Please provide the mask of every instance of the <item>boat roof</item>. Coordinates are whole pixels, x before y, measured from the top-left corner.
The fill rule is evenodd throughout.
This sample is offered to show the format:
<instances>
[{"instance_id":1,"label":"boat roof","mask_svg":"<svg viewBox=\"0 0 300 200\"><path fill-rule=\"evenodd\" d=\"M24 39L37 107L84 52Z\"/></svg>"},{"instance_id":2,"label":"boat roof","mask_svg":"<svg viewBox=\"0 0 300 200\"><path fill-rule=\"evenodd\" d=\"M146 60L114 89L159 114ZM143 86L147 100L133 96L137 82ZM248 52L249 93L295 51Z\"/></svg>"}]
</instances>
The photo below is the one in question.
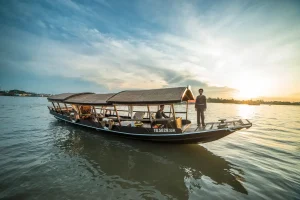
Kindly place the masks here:
<instances>
[{"instance_id":1,"label":"boat roof","mask_svg":"<svg viewBox=\"0 0 300 200\"><path fill-rule=\"evenodd\" d=\"M50 101L57 101L62 102L72 97L73 97L89 94L94 94L89 92L85 92L83 93L65 93L54 95L51 96L47 98Z\"/></svg>"},{"instance_id":2,"label":"boat roof","mask_svg":"<svg viewBox=\"0 0 300 200\"><path fill-rule=\"evenodd\" d=\"M121 104L158 104L177 103L190 100L195 100L194 96L190 88L191 87L178 87L174 88L151 89L147 90L132 90L122 91L118 93L98 94L91 93L87 92L81 93L64 93L48 97L49 101L74 104L91 105L98 105Z\"/></svg>"},{"instance_id":3,"label":"boat roof","mask_svg":"<svg viewBox=\"0 0 300 200\"><path fill-rule=\"evenodd\" d=\"M71 97L64 101L66 103L74 104L91 105L108 105L107 100L112 97L116 93L110 93L108 94L85 94L77 96L75 96Z\"/></svg>"},{"instance_id":4,"label":"boat roof","mask_svg":"<svg viewBox=\"0 0 300 200\"><path fill-rule=\"evenodd\" d=\"M189 100L193 100L195 99L193 94L190 88L188 87L178 87L174 88L164 88L160 89L140 90L132 90L124 91L120 92L113 96L107 101L108 103L117 104L156 104L171 103L175 103Z\"/></svg>"}]
</instances>

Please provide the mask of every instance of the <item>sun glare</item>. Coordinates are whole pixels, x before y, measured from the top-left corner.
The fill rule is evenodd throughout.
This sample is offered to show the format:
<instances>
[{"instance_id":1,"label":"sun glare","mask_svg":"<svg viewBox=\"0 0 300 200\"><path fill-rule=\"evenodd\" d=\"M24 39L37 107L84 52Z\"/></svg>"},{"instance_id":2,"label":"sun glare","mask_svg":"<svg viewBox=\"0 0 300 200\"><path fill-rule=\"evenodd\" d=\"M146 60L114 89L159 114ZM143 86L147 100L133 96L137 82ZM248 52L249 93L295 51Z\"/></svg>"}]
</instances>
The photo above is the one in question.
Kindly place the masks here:
<instances>
[{"instance_id":1,"label":"sun glare","mask_svg":"<svg viewBox=\"0 0 300 200\"><path fill-rule=\"evenodd\" d=\"M234 86L238 91L235 96L235 98L248 100L249 99L253 99L269 95L270 89L270 85L268 81L263 78L252 78L248 76L244 76L244 78L241 78L234 81L235 82Z\"/></svg>"},{"instance_id":2,"label":"sun glare","mask_svg":"<svg viewBox=\"0 0 300 200\"><path fill-rule=\"evenodd\" d=\"M246 105L239 105L238 108L238 112L240 117L243 118L248 119L252 117L253 113L255 107Z\"/></svg>"}]
</instances>

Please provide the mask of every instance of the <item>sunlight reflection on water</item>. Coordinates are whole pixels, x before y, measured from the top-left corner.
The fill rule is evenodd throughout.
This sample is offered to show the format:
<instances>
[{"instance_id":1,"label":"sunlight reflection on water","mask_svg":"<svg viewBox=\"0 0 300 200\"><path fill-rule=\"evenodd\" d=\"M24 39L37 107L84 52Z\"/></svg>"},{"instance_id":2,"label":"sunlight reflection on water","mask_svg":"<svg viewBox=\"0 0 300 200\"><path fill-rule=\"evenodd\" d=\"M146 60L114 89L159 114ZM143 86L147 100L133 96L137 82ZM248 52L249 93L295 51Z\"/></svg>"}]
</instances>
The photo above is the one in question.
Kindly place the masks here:
<instances>
[{"instance_id":1,"label":"sunlight reflection on water","mask_svg":"<svg viewBox=\"0 0 300 200\"><path fill-rule=\"evenodd\" d=\"M245 105L237 105L238 111L238 115L242 118L251 119L253 117L254 113L255 106Z\"/></svg>"}]
</instances>

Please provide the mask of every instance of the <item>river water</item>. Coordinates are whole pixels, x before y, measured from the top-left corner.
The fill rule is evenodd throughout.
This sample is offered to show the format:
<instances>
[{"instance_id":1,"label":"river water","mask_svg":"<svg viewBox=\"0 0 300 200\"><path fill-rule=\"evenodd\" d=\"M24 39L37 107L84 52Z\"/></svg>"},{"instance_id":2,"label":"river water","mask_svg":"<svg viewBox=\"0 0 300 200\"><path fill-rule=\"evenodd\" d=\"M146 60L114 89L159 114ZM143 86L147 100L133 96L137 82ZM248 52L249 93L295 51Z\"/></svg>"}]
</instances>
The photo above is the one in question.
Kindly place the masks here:
<instances>
[{"instance_id":1,"label":"river water","mask_svg":"<svg viewBox=\"0 0 300 200\"><path fill-rule=\"evenodd\" d=\"M0 199L201 199L300 199L300 106L271 106L265 105L255 106L228 104L208 104L208 109L206 113L207 121L215 121L220 118L234 119L247 118L253 122L253 127L247 130L241 130L217 141L205 144L183 145L176 145L160 144L124 139L114 136L104 135L100 132L60 122L50 115L47 108L48 103L46 98L0 97ZM191 105L189 116L195 123L195 112Z\"/></svg>"}]
</instances>

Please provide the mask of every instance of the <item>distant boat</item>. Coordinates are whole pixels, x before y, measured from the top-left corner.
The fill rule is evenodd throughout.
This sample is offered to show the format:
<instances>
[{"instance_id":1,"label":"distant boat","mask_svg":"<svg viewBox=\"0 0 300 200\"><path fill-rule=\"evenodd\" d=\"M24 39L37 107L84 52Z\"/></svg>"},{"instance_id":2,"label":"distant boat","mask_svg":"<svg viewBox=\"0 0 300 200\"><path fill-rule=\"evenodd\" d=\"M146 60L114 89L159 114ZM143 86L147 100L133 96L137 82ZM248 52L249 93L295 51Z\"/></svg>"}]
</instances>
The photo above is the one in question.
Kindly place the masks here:
<instances>
[{"instance_id":1,"label":"distant boat","mask_svg":"<svg viewBox=\"0 0 300 200\"><path fill-rule=\"evenodd\" d=\"M238 130L251 127L252 123L247 120L237 120L227 121L223 119L218 122L206 123L204 127L196 126L192 127L192 123L188 118L188 100L196 100L190 88L182 87L170 88L146 90L141 90L123 91L115 94L73 93L65 93L48 97L48 101L52 103L53 107L48 107L51 114L57 119L77 125L95 129L99 131L133 139L146 140L156 142L179 143L193 143L214 141L226 136ZM155 114L160 104L170 105L170 111L164 113L169 114L169 118L156 119ZM176 111L174 104L185 102L187 106L185 110ZM151 111L150 106L154 107L156 111Z\"/></svg>"}]
</instances>

